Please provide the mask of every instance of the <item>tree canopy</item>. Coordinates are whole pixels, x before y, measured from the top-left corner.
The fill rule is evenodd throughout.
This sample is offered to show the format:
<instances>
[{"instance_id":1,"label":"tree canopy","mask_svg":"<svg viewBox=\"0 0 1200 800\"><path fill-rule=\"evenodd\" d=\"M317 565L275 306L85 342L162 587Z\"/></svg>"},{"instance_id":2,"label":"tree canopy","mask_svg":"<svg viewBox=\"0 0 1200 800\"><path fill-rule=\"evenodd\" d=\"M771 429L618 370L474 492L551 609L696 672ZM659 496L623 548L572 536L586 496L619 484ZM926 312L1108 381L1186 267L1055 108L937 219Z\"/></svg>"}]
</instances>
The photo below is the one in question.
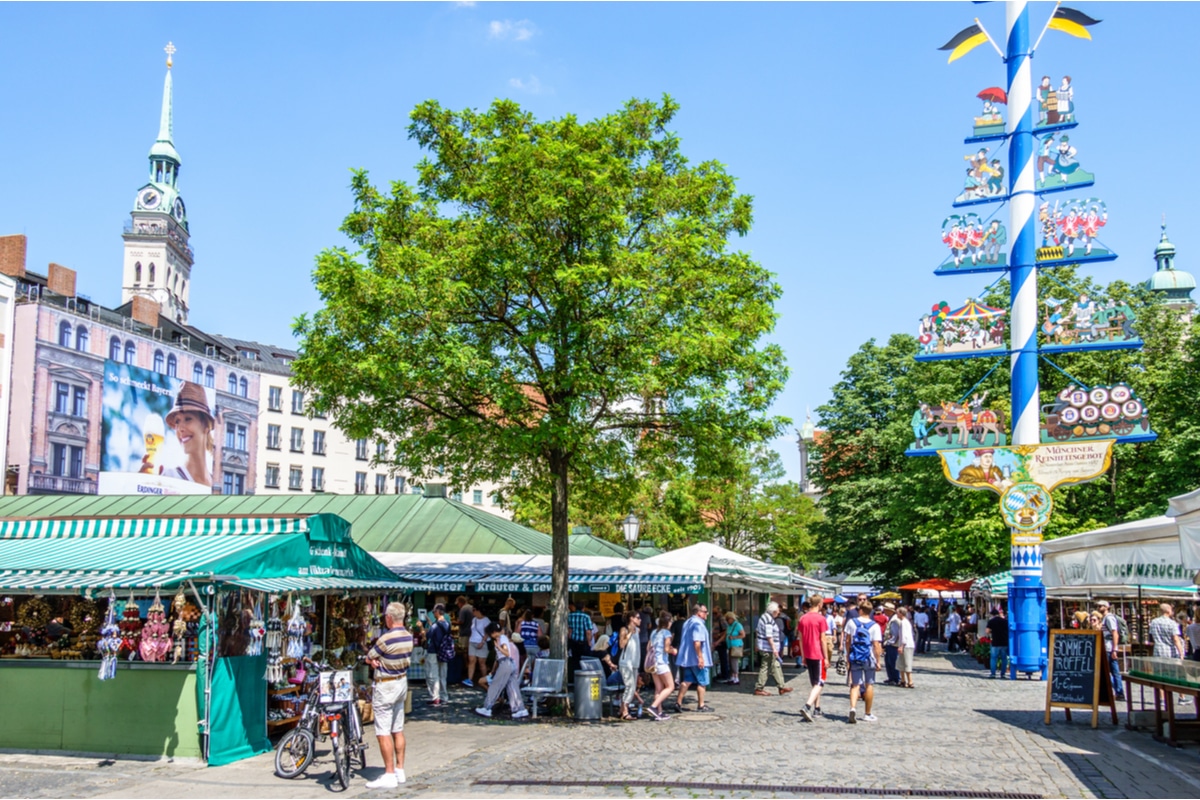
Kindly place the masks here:
<instances>
[{"instance_id":1,"label":"tree canopy","mask_svg":"<svg viewBox=\"0 0 1200 800\"><path fill-rule=\"evenodd\" d=\"M669 126L678 105L666 95L660 102L632 100L618 112L584 123L570 115L541 122L510 100L498 100L487 110L451 111L430 100L415 108L408 134L425 150L415 187L398 180L382 193L361 170L353 175L354 208L341 227L358 249L332 248L319 254L314 279L324 307L296 322L302 353L292 368L300 385L314 392L314 406L352 436L377 436L395 445L389 466L420 476L441 470L456 487L487 480L540 492L549 499L554 556L551 620L556 654L565 651L568 508L571 487L632 498L639 478L670 459L719 467L732 451L770 438L783 423L767 411L788 376L780 347L760 341L773 329L780 290L771 273L728 243L751 228L751 198L737 192L734 178L716 160L690 165Z\"/></svg>"},{"instance_id":2,"label":"tree canopy","mask_svg":"<svg viewBox=\"0 0 1200 800\"><path fill-rule=\"evenodd\" d=\"M817 551L834 569L861 572L890 583L919 578L981 575L1007 568L1009 560L1008 532L997 513L995 494L955 488L943 478L938 458L903 456L912 436L909 421L919 403L956 400L970 391L989 391L988 406L1009 412L1008 359L929 362L914 361L919 346L914 337L897 333L882 346L870 340L851 356L829 403L818 409L822 431L816 442L812 473L827 492L820 505L824 519L817 524ZM1142 350L1070 353L1051 356L1054 365L1087 385L1128 382L1147 404L1152 428L1160 435L1156 442L1115 446L1113 468L1103 479L1054 491L1055 511L1044 534L1050 538L1163 513L1168 498L1200 486L1200 415L1194 398L1200 396L1200 323L1190 323L1152 298L1146 290L1117 281L1104 289L1066 269L1040 280L1040 296L1086 293L1128 302L1137 314L1136 328L1146 345ZM1042 402L1047 403L1072 380L1043 359L1039 367ZM1001 281L983 301L1006 306L1007 285ZM997 370L983 376L998 361Z\"/></svg>"}]
</instances>

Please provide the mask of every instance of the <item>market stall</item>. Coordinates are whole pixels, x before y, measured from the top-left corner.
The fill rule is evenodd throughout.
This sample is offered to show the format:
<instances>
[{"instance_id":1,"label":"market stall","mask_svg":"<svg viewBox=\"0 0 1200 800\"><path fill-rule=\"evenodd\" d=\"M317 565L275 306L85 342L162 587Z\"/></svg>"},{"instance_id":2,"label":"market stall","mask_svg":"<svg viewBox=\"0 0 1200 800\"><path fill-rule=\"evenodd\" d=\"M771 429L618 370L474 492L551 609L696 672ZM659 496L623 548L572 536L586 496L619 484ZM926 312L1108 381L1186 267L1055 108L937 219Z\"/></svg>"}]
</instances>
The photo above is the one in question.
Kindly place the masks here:
<instances>
[{"instance_id":1,"label":"market stall","mask_svg":"<svg viewBox=\"0 0 1200 800\"><path fill-rule=\"evenodd\" d=\"M0 655L0 668L9 703L0 732L0 747L206 758L214 766L268 750L268 694L283 680L280 661L310 649L313 632L326 633L309 611L312 596L332 592L402 593L409 586L352 542L348 522L330 513L304 517L118 516L14 517L10 503L0 505Z\"/></svg>"}]
</instances>

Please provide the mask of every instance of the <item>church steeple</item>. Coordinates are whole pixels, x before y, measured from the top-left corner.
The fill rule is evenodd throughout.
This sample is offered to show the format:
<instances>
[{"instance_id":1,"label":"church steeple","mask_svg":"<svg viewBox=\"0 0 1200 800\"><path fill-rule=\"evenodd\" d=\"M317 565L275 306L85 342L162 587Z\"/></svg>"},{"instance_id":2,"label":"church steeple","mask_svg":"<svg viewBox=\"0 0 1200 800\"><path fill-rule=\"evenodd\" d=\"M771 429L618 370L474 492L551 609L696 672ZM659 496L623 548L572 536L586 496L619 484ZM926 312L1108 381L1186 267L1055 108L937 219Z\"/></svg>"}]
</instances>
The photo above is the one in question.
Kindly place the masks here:
<instances>
[{"instance_id":1,"label":"church steeple","mask_svg":"<svg viewBox=\"0 0 1200 800\"><path fill-rule=\"evenodd\" d=\"M171 42L165 48L167 58L158 136L149 152L149 182L138 190L130 224L125 229L125 260L122 299L128 303L134 296L150 297L158 303L163 315L180 322L187 322L193 252L189 245L190 230L185 206L177 188L181 161L173 141L173 55L177 50Z\"/></svg>"},{"instance_id":2,"label":"church steeple","mask_svg":"<svg viewBox=\"0 0 1200 800\"><path fill-rule=\"evenodd\" d=\"M1145 284L1159 299L1171 307L1189 311L1195 306L1191 297L1191 293L1196 287L1196 280L1191 274L1175 267L1176 247L1168 240L1164 216L1160 241L1153 252L1157 270Z\"/></svg>"}]
</instances>

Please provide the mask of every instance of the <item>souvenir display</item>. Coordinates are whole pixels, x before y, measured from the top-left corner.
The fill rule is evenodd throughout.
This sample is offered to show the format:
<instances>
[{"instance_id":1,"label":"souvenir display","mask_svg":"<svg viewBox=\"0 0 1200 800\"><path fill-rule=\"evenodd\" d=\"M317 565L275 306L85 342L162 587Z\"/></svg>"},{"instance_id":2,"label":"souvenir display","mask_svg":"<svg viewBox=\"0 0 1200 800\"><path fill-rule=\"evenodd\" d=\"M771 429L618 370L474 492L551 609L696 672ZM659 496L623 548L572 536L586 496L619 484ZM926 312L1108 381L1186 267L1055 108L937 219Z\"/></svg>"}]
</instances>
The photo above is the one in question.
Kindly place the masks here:
<instances>
[{"instance_id":1,"label":"souvenir display","mask_svg":"<svg viewBox=\"0 0 1200 800\"><path fill-rule=\"evenodd\" d=\"M141 627L138 651L143 661L150 662L165 662L168 653L171 649L172 642L164 608L157 592L155 598L147 613L147 622Z\"/></svg>"},{"instance_id":2,"label":"souvenir display","mask_svg":"<svg viewBox=\"0 0 1200 800\"><path fill-rule=\"evenodd\" d=\"M119 655L128 657L132 659L138 651L138 647L142 625L140 617L140 611L131 591L129 599L124 607L119 625L121 636Z\"/></svg>"},{"instance_id":3,"label":"souvenir display","mask_svg":"<svg viewBox=\"0 0 1200 800\"><path fill-rule=\"evenodd\" d=\"M265 645L268 658L267 669L267 682L273 685L283 683L284 673L282 662L283 652L283 623L276 610L277 602L272 598L268 605L272 613L266 623Z\"/></svg>"},{"instance_id":4,"label":"souvenir display","mask_svg":"<svg viewBox=\"0 0 1200 800\"><path fill-rule=\"evenodd\" d=\"M172 663L177 663L185 657L186 647L186 637L188 630L188 624L182 615L187 603L182 587L172 601L172 612L175 617L172 627L173 641L173 650Z\"/></svg>"},{"instance_id":5,"label":"souvenir display","mask_svg":"<svg viewBox=\"0 0 1200 800\"><path fill-rule=\"evenodd\" d=\"M266 634L266 624L263 619L262 606L262 598L254 607L253 615L248 630L249 641L246 650L246 655L251 656L257 656L262 654L263 650L263 641Z\"/></svg>"},{"instance_id":6,"label":"souvenir display","mask_svg":"<svg viewBox=\"0 0 1200 800\"><path fill-rule=\"evenodd\" d=\"M307 631L307 622L301 611L300 604L297 600L293 607L292 613L287 622L287 636L286 653L287 657L298 660L304 656L305 650L304 642Z\"/></svg>"},{"instance_id":7,"label":"souvenir display","mask_svg":"<svg viewBox=\"0 0 1200 800\"><path fill-rule=\"evenodd\" d=\"M99 673L99 680L108 680L114 678L116 674L116 665L122 642L121 630L116 620L117 597L111 593L104 623L100 630L100 638L98 644L98 650L102 658Z\"/></svg>"}]
</instances>

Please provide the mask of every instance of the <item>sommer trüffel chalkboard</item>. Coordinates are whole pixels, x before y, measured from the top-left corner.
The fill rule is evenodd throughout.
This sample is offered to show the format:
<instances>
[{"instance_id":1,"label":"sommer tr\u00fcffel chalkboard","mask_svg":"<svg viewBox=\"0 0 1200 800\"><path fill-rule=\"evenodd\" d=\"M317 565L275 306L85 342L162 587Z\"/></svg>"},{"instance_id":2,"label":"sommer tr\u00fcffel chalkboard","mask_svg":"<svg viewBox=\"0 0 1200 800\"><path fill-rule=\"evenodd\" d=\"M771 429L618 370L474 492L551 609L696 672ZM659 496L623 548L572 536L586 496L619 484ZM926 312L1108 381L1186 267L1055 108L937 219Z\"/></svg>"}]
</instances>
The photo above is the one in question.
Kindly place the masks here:
<instances>
[{"instance_id":1,"label":"sommer tr\u00fcffel chalkboard","mask_svg":"<svg viewBox=\"0 0 1200 800\"><path fill-rule=\"evenodd\" d=\"M1064 708L1069 721L1071 708L1091 709L1092 713L1091 727L1098 727L1098 710L1102 697L1102 678L1107 682L1107 674L1101 671L1106 664L1100 631L1063 629L1050 631L1049 649L1051 655L1047 680L1045 719L1047 725L1051 720L1051 708L1056 707Z\"/></svg>"}]
</instances>

